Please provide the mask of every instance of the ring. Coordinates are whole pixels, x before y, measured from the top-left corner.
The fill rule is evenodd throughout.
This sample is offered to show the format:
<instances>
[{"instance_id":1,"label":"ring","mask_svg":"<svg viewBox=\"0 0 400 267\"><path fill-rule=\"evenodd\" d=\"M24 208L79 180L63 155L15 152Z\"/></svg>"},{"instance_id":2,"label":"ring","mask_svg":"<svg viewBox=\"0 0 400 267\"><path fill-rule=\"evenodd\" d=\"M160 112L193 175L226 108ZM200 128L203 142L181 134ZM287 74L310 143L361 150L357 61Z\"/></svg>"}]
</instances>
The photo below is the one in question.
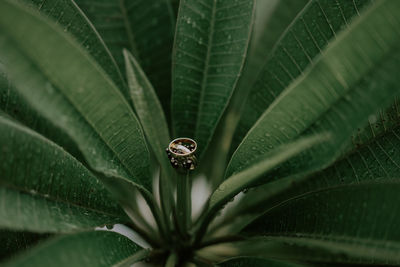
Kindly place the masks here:
<instances>
[{"instance_id":1,"label":"ring","mask_svg":"<svg viewBox=\"0 0 400 267\"><path fill-rule=\"evenodd\" d=\"M166 152L171 164L175 169L190 170L194 170L197 164L197 160L194 153L197 148L197 143L193 139L187 138L178 138L171 141L169 145L166 149Z\"/></svg>"}]
</instances>

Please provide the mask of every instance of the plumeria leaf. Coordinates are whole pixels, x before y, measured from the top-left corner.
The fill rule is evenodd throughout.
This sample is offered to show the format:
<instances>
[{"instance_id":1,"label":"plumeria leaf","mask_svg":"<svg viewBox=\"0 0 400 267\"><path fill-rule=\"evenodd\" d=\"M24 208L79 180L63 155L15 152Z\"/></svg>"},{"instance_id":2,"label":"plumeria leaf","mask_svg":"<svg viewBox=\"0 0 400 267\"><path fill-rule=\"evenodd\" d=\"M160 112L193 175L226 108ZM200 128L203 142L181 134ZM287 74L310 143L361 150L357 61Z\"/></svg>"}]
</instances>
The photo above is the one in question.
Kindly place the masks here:
<instances>
[{"instance_id":1,"label":"plumeria leaf","mask_svg":"<svg viewBox=\"0 0 400 267\"><path fill-rule=\"evenodd\" d=\"M39 10L43 14L54 20L65 32L68 32L74 36L80 44L97 62L105 71L121 91L128 97L125 83L122 75L114 58L97 31L87 17L73 0L23 0L34 8Z\"/></svg>"},{"instance_id":2,"label":"plumeria leaf","mask_svg":"<svg viewBox=\"0 0 400 267\"><path fill-rule=\"evenodd\" d=\"M273 236L279 239L294 238L304 244L302 240L310 241L324 248L324 244L317 244L321 242L335 246L345 257L339 257L339 251L333 254L328 261L335 262L389 264L399 264L400 233L395 222L399 220L397 211L398 193L400 186L398 179L394 180L386 179L373 182L364 182L357 184L342 185L329 187L297 196L271 208L268 212L245 230L249 234ZM318 258L321 254L317 254L309 258L313 261L326 261Z\"/></svg>"},{"instance_id":3,"label":"plumeria leaf","mask_svg":"<svg viewBox=\"0 0 400 267\"><path fill-rule=\"evenodd\" d=\"M256 183L261 184L260 178L262 178L265 173L272 170L290 158L300 153L321 142L328 140L329 136L328 134L324 135L320 135L302 138L294 142L282 146L268 153L258 162L246 169L233 175L227 179L214 191L210 197L208 205L208 209L199 227L198 239L207 229L208 225L217 212L236 195L242 191L252 186L255 186Z\"/></svg>"},{"instance_id":4,"label":"plumeria leaf","mask_svg":"<svg viewBox=\"0 0 400 267\"><path fill-rule=\"evenodd\" d=\"M9 116L58 144L79 160L83 160L83 157L73 140L61 129L52 122L41 115L41 113L34 109L29 103L18 91L12 84L5 70L4 64L0 63L0 110Z\"/></svg>"},{"instance_id":5,"label":"plumeria leaf","mask_svg":"<svg viewBox=\"0 0 400 267\"><path fill-rule=\"evenodd\" d=\"M251 89L248 93L248 97L240 114L241 119L234 136L233 148L236 148L249 130L265 111L286 87L290 85L298 77L303 75L306 70L322 53L326 46L336 40L336 36L343 30L348 30L348 24L359 16L362 11L373 3L373 1L367 0L355 1L339 0L335 1L325 0L310 0L304 8L287 28L279 41L275 43L274 50L269 58L264 57L258 52L255 61L262 61L263 67L252 71L259 74L254 84L250 85ZM292 10L294 3L299 6L301 1L278 1L277 8L288 4ZM263 40L269 39L269 31L266 31L264 36L260 37ZM286 17L284 10L281 16ZM280 23L285 20L279 19ZM271 27L276 25L272 22Z\"/></svg>"},{"instance_id":6,"label":"plumeria leaf","mask_svg":"<svg viewBox=\"0 0 400 267\"><path fill-rule=\"evenodd\" d=\"M400 36L395 25L400 25L400 21L394 18L394 14L400 7L396 1L386 1L382 0L374 3L355 21L331 43L311 68L283 92L265 112L245 138L232 157L227 173L228 175L245 167L245 162L249 162L280 144L284 143L300 135L314 133L322 131L332 131L333 137L331 141L322 144L307 155L303 155L294 163L288 165L286 170L297 173L303 169L316 169L327 166L342 152L353 131L365 124L369 115L390 103L398 93L397 84L397 77L388 76L386 72L399 64L397 49L400 44ZM354 43L367 42L366 46L355 46ZM254 146L258 147L257 151L252 150ZM373 82L377 80L379 85Z\"/></svg>"},{"instance_id":7,"label":"plumeria leaf","mask_svg":"<svg viewBox=\"0 0 400 267\"><path fill-rule=\"evenodd\" d=\"M172 80L173 78L172 108L174 135L194 138L197 142L199 156L205 150L236 86L237 82L242 70L249 43L254 13L254 1L242 0L234 2L227 0L218 1L212 0L201 1L189 0L182 0L180 3L174 47Z\"/></svg>"},{"instance_id":8,"label":"plumeria leaf","mask_svg":"<svg viewBox=\"0 0 400 267\"><path fill-rule=\"evenodd\" d=\"M125 237L116 233L101 231L95 231L93 232L85 232L57 237L44 243L29 251L21 255L16 259L9 262L4 265L8 267L15 266L28 266L33 267L38 266L57 266L61 267L66 266L111 266L119 262L128 257L140 249L137 245Z\"/></svg>"},{"instance_id":9,"label":"plumeria leaf","mask_svg":"<svg viewBox=\"0 0 400 267\"><path fill-rule=\"evenodd\" d=\"M245 255L270 259L300 261L310 262L347 263L352 263L394 265L398 265L400 261L400 257L398 253L400 243L394 242L375 242L368 239L356 239L358 238L345 239L344 238L329 236L319 236L315 238L304 236L269 236L258 238L250 239L246 241L217 245L205 248L198 252L199 255L207 255L209 259L216 261L223 261Z\"/></svg>"},{"instance_id":10,"label":"plumeria leaf","mask_svg":"<svg viewBox=\"0 0 400 267\"><path fill-rule=\"evenodd\" d=\"M69 34L64 32L61 28L39 14L13 1L2 1L0 5L0 59L5 62L7 69L18 90L30 103L37 110L59 127L66 131L77 144L91 167L98 171L110 174L117 174L150 188L151 181L149 176L148 153L143 134L135 115L113 82L91 57Z\"/></svg>"},{"instance_id":11,"label":"plumeria leaf","mask_svg":"<svg viewBox=\"0 0 400 267\"><path fill-rule=\"evenodd\" d=\"M171 86L171 57L175 24L175 16L171 5L170 0L101 0L74 0L88 17L100 34L107 46L110 50L122 72L125 73L125 64L122 52L124 48L129 50L141 65L147 75L154 86L169 121Z\"/></svg>"},{"instance_id":12,"label":"plumeria leaf","mask_svg":"<svg viewBox=\"0 0 400 267\"><path fill-rule=\"evenodd\" d=\"M27 128L4 117L0 116L0 174L0 202L3 206L0 210L0 226L4 228L40 232L67 232L82 229L92 228L106 224L129 221L104 187L84 166L58 146L36 133Z\"/></svg>"}]
</instances>

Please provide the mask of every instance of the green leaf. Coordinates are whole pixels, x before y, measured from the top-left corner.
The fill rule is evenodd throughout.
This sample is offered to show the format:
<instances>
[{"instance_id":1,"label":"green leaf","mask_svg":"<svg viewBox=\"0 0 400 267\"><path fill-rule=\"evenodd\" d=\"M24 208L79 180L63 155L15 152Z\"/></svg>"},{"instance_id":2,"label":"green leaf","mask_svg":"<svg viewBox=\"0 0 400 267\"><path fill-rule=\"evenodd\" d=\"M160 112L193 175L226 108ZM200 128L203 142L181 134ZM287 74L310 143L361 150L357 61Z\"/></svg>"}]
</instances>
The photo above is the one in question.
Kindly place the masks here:
<instances>
[{"instance_id":1,"label":"green leaf","mask_svg":"<svg viewBox=\"0 0 400 267\"><path fill-rule=\"evenodd\" d=\"M31 5L34 9L38 9L41 13L46 15L53 20L66 32L68 32L74 36L77 40L97 62L104 70L123 93L127 96L126 85L116 62L97 31L82 11L73 0L24 0L26 3Z\"/></svg>"},{"instance_id":2,"label":"green leaf","mask_svg":"<svg viewBox=\"0 0 400 267\"><path fill-rule=\"evenodd\" d=\"M134 104L135 109L142 125L150 146L154 152L157 159L164 166L168 166L168 170L170 167L166 161L165 149L171 140L169 134L168 127L163 110L152 86L138 63L132 55L126 50L124 50L124 54L127 74L127 77L131 98Z\"/></svg>"},{"instance_id":3,"label":"green leaf","mask_svg":"<svg viewBox=\"0 0 400 267\"><path fill-rule=\"evenodd\" d=\"M47 234L41 234L29 232L17 231L12 231L0 229L0 242L2 245L0 252L0 263L15 256L15 254L20 253L32 247L50 236Z\"/></svg>"},{"instance_id":4,"label":"green leaf","mask_svg":"<svg viewBox=\"0 0 400 267\"><path fill-rule=\"evenodd\" d=\"M113 267L129 267L136 263L144 260L150 255L150 251L148 250L140 250L133 255L116 264L113 265Z\"/></svg>"},{"instance_id":5,"label":"green leaf","mask_svg":"<svg viewBox=\"0 0 400 267\"><path fill-rule=\"evenodd\" d=\"M249 266L256 267L266 267L264 266L273 267L294 267L309 266L295 263L284 262L284 261L269 260L257 258L243 257L240 258L231 260L230 260L219 265L219 266L228 267L245 267Z\"/></svg>"},{"instance_id":6,"label":"green leaf","mask_svg":"<svg viewBox=\"0 0 400 267\"><path fill-rule=\"evenodd\" d=\"M315 174L302 177L302 174L292 177L275 181L247 192L236 207L227 213L220 225L225 225L224 228L217 230L219 235L227 232L231 234L239 232L248 224L263 214L271 208L291 198L328 187L370 181L380 181L394 177L400 177L400 148L400 129L399 125L393 124L389 128L390 122L387 122L386 131L375 137L370 136L369 140L363 139L364 143L357 146L344 157L336 162L328 168ZM395 106L392 106L394 113L396 112ZM377 128L372 126L375 132Z\"/></svg>"},{"instance_id":7,"label":"green leaf","mask_svg":"<svg viewBox=\"0 0 400 267\"><path fill-rule=\"evenodd\" d=\"M210 209L212 209L216 206L220 206L221 203L225 203L239 192L255 184L262 175L276 167L290 158L322 142L329 140L329 135L318 135L316 136L306 137L288 144L283 145L272 151L266 155L258 162L244 170L229 177L214 191L210 198Z\"/></svg>"},{"instance_id":8,"label":"green leaf","mask_svg":"<svg viewBox=\"0 0 400 267\"><path fill-rule=\"evenodd\" d=\"M97 231L95 232L84 232L71 235L67 235L55 238L22 255L17 259L9 262L3 266L28 266L32 267L39 266L56 266L60 267L67 266L111 266L119 262L139 250L139 247L125 237L112 232Z\"/></svg>"},{"instance_id":9,"label":"green leaf","mask_svg":"<svg viewBox=\"0 0 400 267\"><path fill-rule=\"evenodd\" d=\"M98 171L127 177L150 188L150 180L148 166L148 152L140 125L130 107L114 84L106 74L72 37L56 25L34 12L12 1L2 1L0 5L0 58L6 63L7 69L18 90L34 107L55 124L67 132L79 146L90 166Z\"/></svg>"},{"instance_id":10,"label":"green leaf","mask_svg":"<svg viewBox=\"0 0 400 267\"><path fill-rule=\"evenodd\" d=\"M161 240L159 235L159 231L161 234L161 238L170 238L166 233L166 224L161 215L161 212L153 196L149 191L127 179L116 175L110 176L106 176L99 173L99 178L104 184L109 191L113 194L116 199L124 209L126 213L131 219L135 225L135 230L150 243L154 246L159 246ZM146 200L149 210L142 210L138 203L141 196L145 202ZM156 225L153 226L149 220L153 220L154 218Z\"/></svg>"},{"instance_id":11,"label":"green leaf","mask_svg":"<svg viewBox=\"0 0 400 267\"><path fill-rule=\"evenodd\" d=\"M224 173L227 162L229 158L232 140L235 135L235 130L238 124L247 95L250 91L249 88L254 82L263 65L265 59L270 53L274 44L295 16L308 0L272 0L270 1L256 1L255 19L252 36L247 54L243 72L238 81L237 87L233 94L229 103L219 123L206 153L208 160L201 165L202 170L206 175L213 182L214 186L218 186L224 178Z\"/></svg>"},{"instance_id":12,"label":"green leaf","mask_svg":"<svg viewBox=\"0 0 400 267\"><path fill-rule=\"evenodd\" d=\"M197 236L198 240L204 233L207 229L208 225L218 210L220 210L226 203L243 190L255 185L255 183L263 183L260 180L265 173L275 168L290 158L319 143L328 140L329 135L318 135L316 136L306 137L285 145L283 145L265 155L261 160L248 168L240 172L233 175L224 181L212 194L209 199L208 210L200 224Z\"/></svg>"},{"instance_id":13,"label":"green leaf","mask_svg":"<svg viewBox=\"0 0 400 267\"><path fill-rule=\"evenodd\" d=\"M36 111L15 88L12 84L8 76L5 71L4 65L0 62L0 109L9 116L58 144L79 160L84 159L78 148L71 138L63 131Z\"/></svg>"},{"instance_id":14,"label":"green leaf","mask_svg":"<svg viewBox=\"0 0 400 267\"><path fill-rule=\"evenodd\" d=\"M170 203L172 200L172 192L169 185L173 175L171 171L172 169L165 154L165 150L168 146L170 139L167 122L161 106L152 86L138 63L132 55L126 50L124 50L124 54L126 66L127 76L131 99L133 100L134 107L141 122L149 144L153 151L157 160L161 166L160 182L162 185L160 189L161 204L165 210L166 217L169 217L170 211Z\"/></svg>"},{"instance_id":15,"label":"green leaf","mask_svg":"<svg viewBox=\"0 0 400 267\"><path fill-rule=\"evenodd\" d=\"M0 116L0 174L0 201L2 205L0 212L0 225L5 228L43 232L64 232L88 228L92 228L106 224L124 222L128 220L123 212L118 206L101 183L81 164L61 148L33 131L10 120Z\"/></svg>"},{"instance_id":16,"label":"green leaf","mask_svg":"<svg viewBox=\"0 0 400 267\"><path fill-rule=\"evenodd\" d=\"M318 242L326 242L343 249L343 253L352 253L347 257L336 257L339 255L332 255L331 261L336 262L362 263L399 264L400 260L398 252L400 248L400 231L395 222L399 221L398 205L400 184L398 180L390 180L386 179L373 182L367 182L356 184L336 186L330 187L294 197L273 207L261 218L246 229L246 233L272 235L279 239L284 238L310 241L318 246L325 247ZM316 257L309 260L318 260Z\"/></svg>"},{"instance_id":17,"label":"green leaf","mask_svg":"<svg viewBox=\"0 0 400 267\"><path fill-rule=\"evenodd\" d=\"M400 5L395 1L383 1L376 2L344 31L323 53L308 71L300 77L280 95L257 122L235 152L228 168L227 175L239 171L259 156L269 151L280 144L304 134L317 133L323 131L332 131L333 136L332 140L321 145L293 163L289 164L285 170L294 173L306 169L316 169L327 166L340 154L353 131L364 124L370 114L390 103L399 90L397 89L398 79L387 74L399 65L399 36L396 26L400 21L393 19L394 13L400 10ZM367 44L361 47L353 44L361 42ZM251 148L257 147L256 152Z\"/></svg>"},{"instance_id":18,"label":"green leaf","mask_svg":"<svg viewBox=\"0 0 400 267\"><path fill-rule=\"evenodd\" d=\"M251 53L249 56L252 60L258 61L257 66L262 66L269 55L272 51L276 43L292 21L296 18L296 15L311 1L307 0L274 0L272 1L257 1L256 17L253 39L249 49Z\"/></svg>"},{"instance_id":19,"label":"green leaf","mask_svg":"<svg viewBox=\"0 0 400 267\"><path fill-rule=\"evenodd\" d=\"M169 0L154 0L150 1L136 0L74 0L78 5L82 9L99 32L115 59L121 70L125 72L124 60L122 50L125 48L129 50L139 62L145 72L154 86L166 114L169 120L171 85L171 56L175 24L175 16Z\"/></svg>"},{"instance_id":20,"label":"green leaf","mask_svg":"<svg viewBox=\"0 0 400 267\"><path fill-rule=\"evenodd\" d=\"M364 8L368 7L373 1L367 0L355 1L339 0L335 1L327 0L311 0L288 27L279 41L275 43L274 49L270 57L266 58L258 53L256 55L257 61L264 60L262 70L257 70L259 74L255 84L250 85L251 89L241 112L241 119L234 136L233 148L236 148L245 136L248 131L283 90L293 82L297 77L302 76L307 67L311 66L314 60L318 57L328 44L334 41L341 30L347 30L348 25L353 19L357 18ZM283 5L287 4L293 7L293 1L279 1L279 5ZM298 5L300 1L294 0ZM270 26L275 28L275 23ZM268 31L265 36L269 36ZM264 36L260 39L264 40Z\"/></svg>"},{"instance_id":21,"label":"green leaf","mask_svg":"<svg viewBox=\"0 0 400 267\"><path fill-rule=\"evenodd\" d=\"M209 258L215 261L223 261L228 259L237 258L244 255L269 259L312 262L345 263L354 263L371 264L398 265L400 261L400 257L398 251L400 248L400 244L395 242L375 243L367 239L363 240L354 239L348 240L328 236L326 237L311 238L302 236L296 237L266 236L266 237L250 239L246 241L217 245L202 249L199 254L207 254Z\"/></svg>"},{"instance_id":22,"label":"green leaf","mask_svg":"<svg viewBox=\"0 0 400 267\"><path fill-rule=\"evenodd\" d=\"M208 1L181 0L177 23L173 59L173 76L172 108L174 136L185 136L194 138L197 142L200 156L206 148L235 88L242 69L250 38L254 12L254 1L242 0L236 2L207 0Z\"/></svg>"}]
</instances>

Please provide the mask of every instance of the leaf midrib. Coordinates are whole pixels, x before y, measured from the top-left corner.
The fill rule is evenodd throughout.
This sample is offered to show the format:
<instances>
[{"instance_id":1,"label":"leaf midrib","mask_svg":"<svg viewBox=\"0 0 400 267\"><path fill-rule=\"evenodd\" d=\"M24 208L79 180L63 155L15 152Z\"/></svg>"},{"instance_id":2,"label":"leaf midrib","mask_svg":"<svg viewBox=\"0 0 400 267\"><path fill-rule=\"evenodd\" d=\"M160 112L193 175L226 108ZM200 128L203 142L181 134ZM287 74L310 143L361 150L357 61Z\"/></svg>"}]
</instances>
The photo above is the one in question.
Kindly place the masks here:
<instances>
[{"instance_id":1,"label":"leaf midrib","mask_svg":"<svg viewBox=\"0 0 400 267\"><path fill-rule=\"evenodd\" d=\"M1 187L31 196L32 197L41 197L41 199L45 200L49 200L55 203L61 203L67 206L69 205L75 207L79 209L83 209L91 211L100 214L119 219L121 219L120 215L118 215L110 213L90 207L74 202L70 202L56 197L52 195L48 195L37 191L36 190L34 195L26 188L19 187L15 185L10 184L3 181L0 182Z\"/></svg>"},{"instance_id":2,"label":"leaf midrib","mask_svg":"<svg viewBox=\"0 0 400 267\"><path fill-rule=\"evenodd\" d=\"M281 102L281 100L285 98L285 96L292 92L302 81L306 79L306 78L310 72L314 67L316 63L315 62L319 63L319 59L323 58L327 50L330 50L340 44L340 40L344 38L349 35L356 26L361 23L367 18L369 13L371 13L381 5L385 1L377 1L376 4L371 7L368 11L364 12L363 16L360 16L358 20L350 27L346 28L347 29L344 34L340 35L340 37L334 39L329 45L328 43L326 47L321 53L313 62L303 74L296 79L289 85L288 90L284 90L278 96L271 104L268 108L261 116L247 133L243 140L246 140L254 128L258 127L258 126L265 117L267 117L270 111ZM237 147L235 154L239 149L243 142ZM395 45L395 43L389 50L391 51ZM366 71L367 74L370 71Z\"/></svg>"},{"instance_id":3,"label":"leaf midrib","mask_svg":"<svg viewBox=\"0 0 400 267\"><path fill-rule=\"evenodd\" d=\"M130 46L132 54L138 59L139 59L139 55L132 29L127 12L126 4L125 0L119 0L119 8L121 11L122 18L124 25L125 31L126 31Z\"/></svg>"},{"instance_id":4,"label":"leaf midrib","mask_svg":"<svg viewBox=\"0 0 400 267\"><path fill-rule=\"evenodd\" d=\"M216 8L216 0L213 0L212 11L210 23L210 29L208 38L207 51L203 72L203 77L201 87L200 96L198 102L198 109L196 121L196 129L195 133L197 134L199 131L200 122L202 111L202 105L204 98L206 87L206 83L208 79L208 74L210 59L211 50L213 41L214 31L215 26Z\"/></svg>"},{"instance_id":5,"label":"leaf midrib","mask_svg":"<svg viewBox=\"0 0 400 267\"><path fill-rule=\"evenodd\" d=\"M376 181L366 181L355 183L335 185L317 189L301 193L291 197L287 198L284 200L280 201L274 205L270 207L262 213L257 216L256 219L262 216L266 215L275 209L276 209L292 201L306 197L315 194L332 190L337 189L339 189L349 187L354 187L355 185L359 186L366 185L380 185L384 184L389 185L391 184L398 185L400 184L399 180L390 179L392 180ZM282 195L286 194L288 190L286 190L278 194ZM303 180L305 181L301 181L301 183L307 183L308 180Z\"/></svg>"},{"instance_id":6,"label":"leaf midrib","mask_svg":"<svg viewBox=\"0 0 400 267\"><path fill-rule=\"evenodd\" d=\"M101 68L91 57L91 56L83 52L80 46L78 45L67 36L59 33L59 28L55 25L47 23L45 19L41 17L35 12L29 12L30 15L36 19L42 22L55 31L58 35L72 46L75 47L77 52L84 58L86 58L87 62L98 72L109 85L113 90L116 95L125 106L129 112L128 113L133 120L137 121L135 118L129 105L124 98L121 93L116 87L110 78L105 74ZM100 133L96 129L92 123L86 118L82 112L65 94L62 90L57 90L64 98L81 116L100 138L107 147L114 153L127 171L135 178L140 181L140 177L135 177L135 176L125 162L121 159L119 154L115 151ZM11 42L15 45L20 53L30 60L30 63L40 70L39 73L45 77L54 84L54 82L49 76L41 67L37 62L30 57L13 38L10 38ZM99 170L100 172L104 172L104 170ZM24 12L28 12L22 8ZM140 132L142 130L139 128Z\"/></svg>"},{"instance_id":7,"label":"leaf midrib","mask_svg":"<svg viewBox=\"0 0 400 267\"><path fill-rule=\"evenodd\" d=\"M399 244L390 240L374 239L363 238L357 237L352 237L347 235L317 234L304 233L300 232L292 233L278 232L276 233L266 233L264 234L266 238L279 239L294 238L298 238L299 240L304 239L309 239L318 241L339 242L344 242L348 244L365 245L363 246L371 247L395 249L398 250L400 246L394 246L390 247L390 245Z\"/></svg>"}]
</instances>

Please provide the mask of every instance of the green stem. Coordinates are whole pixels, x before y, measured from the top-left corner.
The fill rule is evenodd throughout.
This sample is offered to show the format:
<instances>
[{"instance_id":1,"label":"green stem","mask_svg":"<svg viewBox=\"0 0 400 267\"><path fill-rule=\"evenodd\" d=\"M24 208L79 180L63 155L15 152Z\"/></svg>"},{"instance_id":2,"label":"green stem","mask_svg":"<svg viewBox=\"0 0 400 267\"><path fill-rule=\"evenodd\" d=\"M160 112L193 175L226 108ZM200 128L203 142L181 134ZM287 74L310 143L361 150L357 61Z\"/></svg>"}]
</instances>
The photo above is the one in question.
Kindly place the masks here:
<instances>
[{"instance_id":1,"label":"green stem","mask_svg":"<svg viewBox=\"0 0 400 267\"><path fill-rule=\"evenodd\" d=\"M189 171L187 171L183 174L178 174L176 178L177 178L177 216L178 216L177 220L181 229L185 236L183 237L188 238L188 230L191 226L191 186L189 174Z\"/></svg>"}]
</instances>

